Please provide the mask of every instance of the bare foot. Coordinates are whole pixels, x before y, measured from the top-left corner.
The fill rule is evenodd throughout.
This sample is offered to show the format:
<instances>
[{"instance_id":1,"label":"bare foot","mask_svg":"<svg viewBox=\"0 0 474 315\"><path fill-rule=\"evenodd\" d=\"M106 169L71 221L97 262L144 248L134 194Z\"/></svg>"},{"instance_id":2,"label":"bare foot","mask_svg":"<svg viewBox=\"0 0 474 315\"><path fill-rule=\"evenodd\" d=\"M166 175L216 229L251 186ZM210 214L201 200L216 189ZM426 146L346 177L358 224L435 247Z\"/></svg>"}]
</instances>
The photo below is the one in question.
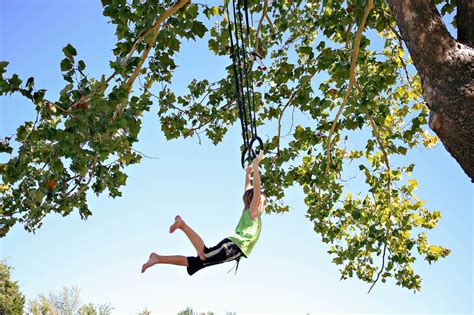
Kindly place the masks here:
<instances>
[{"instance_id":1,"label":"bare foot","mask_svg":"<svg viewBox=\"0 0 474 315\"><path fill-rule=\"evenodd\" d=\"M184 223L184 222L180 216L178 214L175 218L175 223L171 225L169 230L171 234L172 233L176 230L176 229L181 228Z\"/></svg>"},{"instance_id":2,"label":"bare foot","mask_svg":"<svg viewBox=\"0 0 474 315\"><path fill-rule=\"evenodd\" d=\"M151 253L149 257L149 260L144 264L143 265L141 271L143 273L150 267L158 263L159 261L159 256L155 253Z\"/></svg>"}]
</instances>

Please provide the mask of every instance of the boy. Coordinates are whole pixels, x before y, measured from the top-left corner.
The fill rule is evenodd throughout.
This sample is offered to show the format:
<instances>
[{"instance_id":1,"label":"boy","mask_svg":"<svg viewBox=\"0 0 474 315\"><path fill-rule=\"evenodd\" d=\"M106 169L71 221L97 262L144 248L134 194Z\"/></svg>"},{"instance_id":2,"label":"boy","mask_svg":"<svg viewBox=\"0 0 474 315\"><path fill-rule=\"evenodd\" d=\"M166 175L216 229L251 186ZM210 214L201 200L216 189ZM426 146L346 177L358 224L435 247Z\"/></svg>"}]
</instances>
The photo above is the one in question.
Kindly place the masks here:
<instances>
[{"instance_id":1,"label":"boy","mask_svg":"<svg viewBox=\"0 0 474 315\"><path fill-rule=\"evenodd\" d=\"M174 256L165 256L151 253L147 262L143 264L141 272L145 272L150 267L157 264L170 264L188 267L187 268L188 275L192 275L201 269L209 266L231 261L235 260L239 261L242 256L248 257L256 243L260 235L262 224L260 219L265 207L265 197L261 192L261 185L259 171L258 169L260 158L255 158L250 166L246 168L245 191L243 196L244 206L243 211L235 231L234 235L224 239L215 246L208 248L198 234L186 224L184 220L178 215L170 228L170 234L179 229L183 231L196 249L198 255L194 257L187 257L178 255ZM250 182L250 177L253 169L253 188Z\"/></svg>"}]
</instances>

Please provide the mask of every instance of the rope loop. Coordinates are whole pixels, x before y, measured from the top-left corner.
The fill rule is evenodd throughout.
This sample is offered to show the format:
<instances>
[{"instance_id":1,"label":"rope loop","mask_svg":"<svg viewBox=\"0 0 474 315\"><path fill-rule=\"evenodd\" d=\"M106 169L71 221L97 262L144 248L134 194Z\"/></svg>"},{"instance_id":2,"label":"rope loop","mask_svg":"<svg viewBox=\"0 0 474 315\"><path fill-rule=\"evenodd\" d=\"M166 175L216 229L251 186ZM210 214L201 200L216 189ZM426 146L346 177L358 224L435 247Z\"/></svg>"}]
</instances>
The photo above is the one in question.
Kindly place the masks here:
<instances>
[{"instance_id":1,"label":"rope loop","mask_svg":"<svg viewBox=\"0 0 474 315\"><path fill-rule=\"evenodd\" d=\"M228 28L230 43L230 52L232 60L239 116L241 122L242 134L244 148L241 157L241 161L242 167L245 167L245 161L249 159L253 160L257 155L252 147L254 142L258 140L260 148L260 152L263 152L263 142L257 134L256 119L256 110L254 97L252 67L254 61L261 57L255 52L247 53L252 50L246 48L246 41L244 38L244 32L243 23L245 23L246 30L245 34L250 48L250 30L247 0L237 0L237 7L236 0L232 0L233 24L229 19ZM228 3L226 7L227 16L230 18L229 12ZM243 6L244 14L240 11Z\"/></svg>"}]
</instances>

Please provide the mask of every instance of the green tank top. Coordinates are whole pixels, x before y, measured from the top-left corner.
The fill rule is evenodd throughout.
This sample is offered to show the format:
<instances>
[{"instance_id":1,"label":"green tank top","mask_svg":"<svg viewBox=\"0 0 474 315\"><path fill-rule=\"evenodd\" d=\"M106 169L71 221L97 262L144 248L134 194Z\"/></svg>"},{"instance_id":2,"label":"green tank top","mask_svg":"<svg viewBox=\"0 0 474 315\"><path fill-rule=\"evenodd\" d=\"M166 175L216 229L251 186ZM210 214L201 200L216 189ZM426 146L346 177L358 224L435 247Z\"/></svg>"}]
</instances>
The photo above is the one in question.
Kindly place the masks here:
<instances>
[{"instance_id":1,"label":"green tank top","mask_svg":"<svg viewBox=\"0 0 474 315\"><path fill-rule=\"evenodd\" d=\"M235 234L228 238L238 246L242 251L246 257L248 257L256 243L260 235L262 226L260 215L257 219L253 220L250 217L250 210L246 209L242 214L235 230Z\"/></svg>"}]
</instances>

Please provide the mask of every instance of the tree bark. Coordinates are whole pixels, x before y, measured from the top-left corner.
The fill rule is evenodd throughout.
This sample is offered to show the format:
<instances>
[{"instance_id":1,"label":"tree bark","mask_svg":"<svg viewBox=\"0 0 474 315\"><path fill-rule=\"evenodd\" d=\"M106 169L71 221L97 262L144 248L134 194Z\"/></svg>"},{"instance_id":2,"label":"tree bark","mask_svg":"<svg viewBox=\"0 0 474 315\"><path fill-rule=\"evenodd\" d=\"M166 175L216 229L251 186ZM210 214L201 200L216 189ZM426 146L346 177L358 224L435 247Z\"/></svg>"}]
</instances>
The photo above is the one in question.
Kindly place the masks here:
<instances>
[{"instance_id":1,"label":"tree bark","mask_svg":"<svg viewBox=\"0 0 474 315\"><path fill-rule=\"evenodd\" d=\"M458 40L463 43L470 46L470 47L474 48L474 0L457 0L457 13L456 17L458 32Z\"/></svg>"},{"instance_id":2,"label":"tree bark","mask_svg":"<svg viewBox=\"0 0 474 315\"><path fill-rule=\"evenodd\" d=\"M457 161L464 171L474 183L474 48L468 44L473 42L474 30L467 30L466 26L473 25L472 21L459 20L458 23L466 23L461 27L462 31L463 41L457 41L448 32L436 7L431 0L388 0L389 7L393 14L422 82L423 96L430 110L429 126L437 135L447 150ZM458 0L459 5L469 12L458 13L458 17L467 17L472 16L472 0Z\"/></svg>"}]
</instances>

